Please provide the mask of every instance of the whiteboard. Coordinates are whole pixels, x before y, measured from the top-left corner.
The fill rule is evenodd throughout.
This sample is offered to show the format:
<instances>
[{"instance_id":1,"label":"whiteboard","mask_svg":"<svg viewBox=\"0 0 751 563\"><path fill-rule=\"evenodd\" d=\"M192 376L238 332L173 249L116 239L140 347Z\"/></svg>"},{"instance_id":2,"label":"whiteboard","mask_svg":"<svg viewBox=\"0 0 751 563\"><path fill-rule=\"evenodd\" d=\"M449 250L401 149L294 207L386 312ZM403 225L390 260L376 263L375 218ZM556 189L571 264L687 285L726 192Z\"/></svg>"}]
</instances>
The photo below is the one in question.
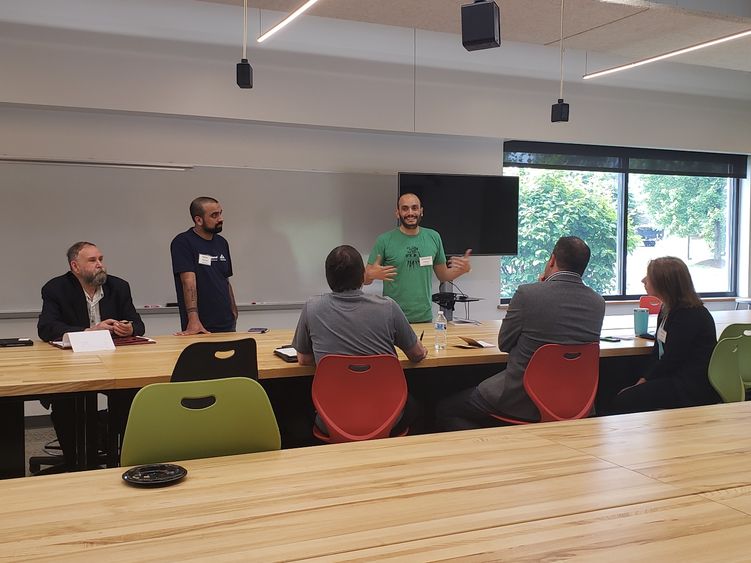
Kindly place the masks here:
<instances>
[{"instance_id":1,"label":"whiteboard","mask_svg":"<svg viewBox=\"0 0 751 563\"><path fill-rule=\"evenodd\" d=\"M239 168L198 167L184 171L150 170L63 165L0 163L0 181L5 207L0 232L5 245L3 274L0 278L1 311L38 311L41 307L40 288L47 280L68 270L65 252L72 243L83 239L97 244L103 253L108 272L129 281L136 307L176 301L169 248L172 237L192 226L188 206L194 197L205 195L219 199L224 211L223 233L230 245L234 274L231 280L238 304L299 302L328 290L324 272L324 259L332 247L348 243L367 255L378 234L393 227L397 188L396 175L266 170Z\"/></svg>"}]
</instances>

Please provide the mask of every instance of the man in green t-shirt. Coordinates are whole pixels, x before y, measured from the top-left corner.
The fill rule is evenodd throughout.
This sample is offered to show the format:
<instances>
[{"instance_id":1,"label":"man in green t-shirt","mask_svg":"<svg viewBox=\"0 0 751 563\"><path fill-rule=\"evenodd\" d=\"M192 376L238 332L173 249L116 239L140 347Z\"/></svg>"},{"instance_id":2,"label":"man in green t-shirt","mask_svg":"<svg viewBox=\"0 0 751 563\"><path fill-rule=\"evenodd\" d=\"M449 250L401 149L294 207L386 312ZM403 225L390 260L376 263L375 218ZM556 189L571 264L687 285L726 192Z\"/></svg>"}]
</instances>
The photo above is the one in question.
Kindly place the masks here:
<instances>
[{"instance_id":1,"label":"man in green t-shirt","mask_svg":"<svg viewBox=\"0 0 751 563\"><path fill-rule=\"evenodd\" d=\"M383 294L393 299L400 306L410 323L428 322L432 320L431 302L432 272L434 271L438 279L442 282L452 281L471 270L470 259L471 249L467 250L463 257L452 257L447 263L440 235L436 231L420 226L423 210L420 200L415 194L407 193L400 197L397 204L396 215L400 222L399 227L382 234L378 237L369 257L365 275L365 285L377 279L383 281Z\"/></svg>"}]
</instances>

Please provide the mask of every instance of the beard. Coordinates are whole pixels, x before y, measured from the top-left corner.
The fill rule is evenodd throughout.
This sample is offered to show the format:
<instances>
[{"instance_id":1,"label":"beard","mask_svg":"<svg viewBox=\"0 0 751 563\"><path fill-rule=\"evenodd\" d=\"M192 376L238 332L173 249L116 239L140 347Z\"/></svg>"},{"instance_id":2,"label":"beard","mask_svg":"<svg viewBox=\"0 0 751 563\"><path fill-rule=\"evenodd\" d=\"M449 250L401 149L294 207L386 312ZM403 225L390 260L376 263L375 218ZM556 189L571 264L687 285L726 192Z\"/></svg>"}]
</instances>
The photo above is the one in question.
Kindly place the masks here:
<instances>
[{"instance_id":1,"label":"beard","mask_svg":"<svg viewBox=\"0 0 751 563\"><path fill-rule=\"evenodd\" d=\"M412 230L417 228L420 225L422 217L417 215L415 223L407 223L405 218L401 216L399 217L400 223L405 229L407 229Z\"/></svg>"},{"instance_id":2,"label":"beard","mask_svg":"<svg viewBox=\"0 0 751 563\"><path fill-rule=\"evenodd\" d=\"M84 279L85 283L94 286L103 286L107 279L107 273L104 269L95 273L85 276Z\"/></svg>"},{"instance_id":3,"label":"beard","mask_svg":"<svg viewBox=\"0 0 751 563\"><path fill-rule=\"evenodd\" d=\"M220 234L223 228L223 224L219 223L212 228L208 228L204 226L203 229L206 233L213 234Z\"/></svg>"}]
</instances>

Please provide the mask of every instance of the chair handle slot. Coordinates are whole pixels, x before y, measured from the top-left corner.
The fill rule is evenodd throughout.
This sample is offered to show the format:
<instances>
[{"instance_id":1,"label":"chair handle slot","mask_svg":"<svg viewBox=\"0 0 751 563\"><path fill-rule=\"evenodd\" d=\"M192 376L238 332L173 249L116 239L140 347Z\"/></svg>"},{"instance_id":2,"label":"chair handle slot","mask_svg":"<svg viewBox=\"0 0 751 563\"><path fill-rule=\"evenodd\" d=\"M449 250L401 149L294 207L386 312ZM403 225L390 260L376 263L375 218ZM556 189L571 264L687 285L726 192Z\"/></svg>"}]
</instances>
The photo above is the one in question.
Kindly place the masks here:
<instances>
[{"instance_id":1,"label":"chair handle slot","mask_svg":"<svg viewBox=\"0 0 751 563\"><path fill-rule=\"evenodd\" d=\"M568 352L563 354L564 358L568 360L574 360L579 358L582 354L579 352L573 353L575 352Z\"/></svg>"},{"instance_id":2,"label":"chair handle slot","mask_svg":"<svg viewBox=\"0 0 751 563\"><path fill-rule=\"evenodd\" d=\"M199 410L207 408L215 404L216 402L216 398L213 394L208 396L198 397L188 397L182 398L180 402L183 407L187 409L194 410Z\"/></svg>"},{"instance_id":3,"label":"chair handle slot","mask_svg":"<svg viewBox=\"0 0 751 563\"><path fill-rule=\"evenodd\" d=\"M364 373L370 370L371 369L371 365L367 364L352 364L348 365L348 370L358 373Z\"/></svg>"}]
</instances>

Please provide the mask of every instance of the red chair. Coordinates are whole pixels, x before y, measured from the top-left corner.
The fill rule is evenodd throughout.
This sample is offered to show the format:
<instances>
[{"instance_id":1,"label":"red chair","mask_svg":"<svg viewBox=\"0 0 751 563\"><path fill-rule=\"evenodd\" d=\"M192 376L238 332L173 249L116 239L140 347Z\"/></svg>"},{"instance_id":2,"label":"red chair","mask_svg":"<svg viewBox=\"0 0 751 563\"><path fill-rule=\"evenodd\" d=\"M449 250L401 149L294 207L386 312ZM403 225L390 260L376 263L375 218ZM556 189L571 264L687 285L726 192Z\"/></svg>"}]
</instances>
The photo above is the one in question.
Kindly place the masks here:
<instances>
[{"instance_id":1,"label":"red chair","mask_svg":"<svg viewBox=\"0 0 751 563\"><path fill-rule=\"evenodd\" d=\"M593 343L569 345L551 344L543 345L534 353L525 370L523 382L526 392L541 413L540 422L546 422L584 418L591 412L598 386L599 372L599 343ZM530 422L491 414L494 418L514 424L526 424Z\"/></svg>"},{"instance_id":2,"label":"red chair","mask_svg":"<svg viewBox=\"0 0 751 563\"><path fill-rule=\"evenodd\" d=\"M407 399L407 385L403 370L397 358L389 355L359 356L327 355L317 365L312 385L312 399L318 414L328 428L328 436L315 425L312 432L318 439L332 443L366 440L389 437L391 430L401 415Z\"/></svg>"},{"instance_id":3,"label":"red chair","mask_svg":"<svg viewBox=\"0 0 751 563\"><path fill-rule=\"evenodd\" d=\"M653 296L645 295L640 297L639 304L639 308L646 308L649 310L649 314L659 314L662 304L661 300Z\"/></svg>"}]
</instances>

